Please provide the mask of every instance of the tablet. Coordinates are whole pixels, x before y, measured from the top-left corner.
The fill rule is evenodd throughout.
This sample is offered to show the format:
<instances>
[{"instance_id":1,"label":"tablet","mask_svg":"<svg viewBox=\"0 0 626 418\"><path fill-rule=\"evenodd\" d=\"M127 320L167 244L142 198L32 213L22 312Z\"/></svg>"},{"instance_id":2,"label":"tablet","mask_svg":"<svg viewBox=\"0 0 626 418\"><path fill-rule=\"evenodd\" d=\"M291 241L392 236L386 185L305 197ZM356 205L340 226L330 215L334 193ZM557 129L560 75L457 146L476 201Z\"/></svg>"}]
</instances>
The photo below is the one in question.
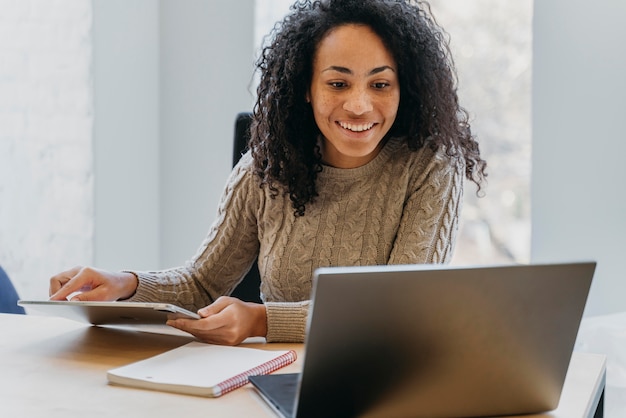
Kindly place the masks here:
<instances>
[{"instance_id":1,"label":"tablet","mask_svg":"<svg viewBox=\"0 0 626 418\"><path fill-rule=\"evenodd\" d=\"M179 318L199 319L201 317L195 313L172 304L162 303L127 302L83 301L62 301L40 300L20 300L17 304L29 310L42 314L66 318L95 325L153 325L157 324L164 325L167 320Z\"/></svg>"}]
</instances>

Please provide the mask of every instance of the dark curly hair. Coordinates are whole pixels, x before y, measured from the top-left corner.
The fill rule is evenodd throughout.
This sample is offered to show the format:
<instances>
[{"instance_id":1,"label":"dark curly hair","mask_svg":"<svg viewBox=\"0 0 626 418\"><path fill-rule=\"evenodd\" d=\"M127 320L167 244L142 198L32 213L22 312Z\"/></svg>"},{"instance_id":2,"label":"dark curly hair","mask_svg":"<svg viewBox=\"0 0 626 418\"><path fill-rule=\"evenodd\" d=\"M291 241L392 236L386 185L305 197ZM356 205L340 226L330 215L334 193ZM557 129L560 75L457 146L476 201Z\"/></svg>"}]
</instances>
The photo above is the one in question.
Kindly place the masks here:
<instances>
[{"instance_id":1,"label":"dark curly hair","mask_svg":"<svg viewBox=\"0 0 626 418\"><path fill-rule=\"evenodd\" d=\"M256 65L261 77L253 112L250 145L256 172L261 177L261 185L267 185L275 196L281 190L289 195L296 215L304 215L305 205L317 198L316 179L322 168L321 152L317 142L320 131L315 122L311 106L305 99L311 82L313 62L318 44L333 28L347 24L361 24L369 26L382 40L396 61L400 86L400 102L396 119L387 136L404 137L410 149L416 151L426 145L437 151L442 146L450 157L462 158L465 163L465 176L478 186L477 194L486 175L486 162L481 158L478 144L472 135L467 112L459 105L457 93L457 78L449 47L447 34L436 22L427 3L409 0L301 0L292 5L289 14L272 29L269 44L264 47Z\"/></svg>"}]
</instances>

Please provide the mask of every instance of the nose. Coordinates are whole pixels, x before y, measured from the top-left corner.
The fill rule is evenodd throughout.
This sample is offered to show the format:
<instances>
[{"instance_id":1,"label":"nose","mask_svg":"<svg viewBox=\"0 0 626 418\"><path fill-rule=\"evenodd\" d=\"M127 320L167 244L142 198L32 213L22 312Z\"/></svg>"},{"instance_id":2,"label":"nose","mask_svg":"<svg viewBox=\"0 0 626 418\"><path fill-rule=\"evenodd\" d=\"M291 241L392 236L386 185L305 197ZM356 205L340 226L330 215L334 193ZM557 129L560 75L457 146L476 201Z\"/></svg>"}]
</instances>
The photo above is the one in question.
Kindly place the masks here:
<instances>
[{"instance_id":1,"label":"nose","mask_svg":"<svg viewBox=\"0 0 626 418\"><path fill-rule=\"evenodd\" d=\"M343 109L356 115L360 115L364 114L373 110L373 105L368 93L365 89L355 89L349 93L343 105Z\"/></svg>"}]
</instances>

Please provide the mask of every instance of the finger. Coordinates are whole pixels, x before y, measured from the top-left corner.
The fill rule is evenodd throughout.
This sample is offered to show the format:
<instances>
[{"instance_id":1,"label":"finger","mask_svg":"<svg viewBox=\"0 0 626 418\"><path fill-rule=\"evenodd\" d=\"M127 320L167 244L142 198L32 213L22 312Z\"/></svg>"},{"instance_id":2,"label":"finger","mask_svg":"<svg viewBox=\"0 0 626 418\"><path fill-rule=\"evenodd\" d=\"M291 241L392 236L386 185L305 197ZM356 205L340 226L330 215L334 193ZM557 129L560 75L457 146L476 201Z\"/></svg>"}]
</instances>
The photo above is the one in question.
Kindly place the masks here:
<instances>
[{"instance_id":1,"label":"finger","mask_svg":"<svg viewBox=\"0 0 626 418\"><path fill-rule=\"evenodd\" d=\"M87 289L91 289L91 283L89 278L83 273L83 268L79 273L65 282L61 288L50 297L51 300L64 300L72 293L85 291Z\"/></svg>"},{"instance_id":2,"label":"finger","mask_svg":"<svg viewBox=\"0 0 626 418\"><path fill-rule=\"evenodd\" d=\"M51 278L50 281L49 292L49 296L51 296L58 292L62 287L69 279L67 278Z\"/></svg>"},{"instance_id":3,"label":"finger","mask_svg":"<svg viewBox=\"0 0 626 418\"><path fill-rule=\"evenodd\" d=\"M222 311L227 307L234 303L236 303L239 299L231 297L222 296L215 300L212 304L205 307L199 310L198 309L198 313L202 318L217 314Z\"/></svg>"},{"instance_id":4,"label":"finger","mask_svg":"<svg viewBox=\"0 0 626 418\"><path fill-rule=\"evenodd\" d=\"M213 332L225 326L225 321L222 315L215 314L208 317L197 320L193 319L180 318L172 320L168 320L166 324L173 327L193 334L200 333Z\"/></svg>"},{"instance_id":5,"label":"finger","mask_svg":"<svg viewBox=\"0 0 626 418\"><path fill-rule=\"evenodd\" d=\"M107 290L102 285L93 289L86 287L79 290L77 294L71 296L70 301L99 301L108 300Z\"/></svg>"},{"instance_id":6,"label":"finger","mask_svg":"<svg viewBox=\"0 0 626 418\"><path fill-rule=\"evenodd\" d=\"M216 328L197 326L194 322L200 322L205 320L203 319L198 320L182 319L167 321L167 324L192 335L199 340L210 344L233 345L240 343L243 339L237 337L237 334L230 331L229 327L224 326Z\"/></svg>"},{"instance_id":7,"label":"finger","mask_svg":"<svg viewBox=\"0 0 626 418\"><path fill-rule=\"evenodd\" d=\"M49 288L49 296L51 296L57 292L63 285L73 277L80 271L80 267L75 267L75 268L65 271L54 276L50 278L49 283L50 281Z\"/></svg>"},{"instance_id":8,"label":"finger","mask_svg":"<svg viewBox=\"0 0 626 418\"><path fill-rule=\"evenodd\" d=\"M72 279L63 285L57 292L50 296L50 300L67 300L68 296L83 291L85 288L76 280Z\"/></svg>"}]
</instances>

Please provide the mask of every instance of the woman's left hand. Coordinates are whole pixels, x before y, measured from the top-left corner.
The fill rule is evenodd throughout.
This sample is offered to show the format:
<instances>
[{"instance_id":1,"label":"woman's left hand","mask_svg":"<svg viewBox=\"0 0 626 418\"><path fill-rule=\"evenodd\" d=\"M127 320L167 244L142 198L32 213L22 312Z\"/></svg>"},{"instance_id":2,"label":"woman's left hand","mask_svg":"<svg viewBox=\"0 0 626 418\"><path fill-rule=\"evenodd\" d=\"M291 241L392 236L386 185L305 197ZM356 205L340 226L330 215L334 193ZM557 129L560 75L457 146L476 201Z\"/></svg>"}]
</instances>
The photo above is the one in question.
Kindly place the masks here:
<instances>
[{"instance_id":1,"label":"woman's left hand","mask_svg":"<svg viewBox=\"0 0 626 418\"><path fill-rule=\"evenodd\" d=\"M221 296L214 303L199 310L198 314L202 317L198 320L190 319L180 319L168 320L166 324L189 333L193 335L200 340L208 343L226 345L237 345L249 337L266 336L267 332L267 323L265 306L261 304L245 302L233 297Z\"/></svg>"}]
</instances>

